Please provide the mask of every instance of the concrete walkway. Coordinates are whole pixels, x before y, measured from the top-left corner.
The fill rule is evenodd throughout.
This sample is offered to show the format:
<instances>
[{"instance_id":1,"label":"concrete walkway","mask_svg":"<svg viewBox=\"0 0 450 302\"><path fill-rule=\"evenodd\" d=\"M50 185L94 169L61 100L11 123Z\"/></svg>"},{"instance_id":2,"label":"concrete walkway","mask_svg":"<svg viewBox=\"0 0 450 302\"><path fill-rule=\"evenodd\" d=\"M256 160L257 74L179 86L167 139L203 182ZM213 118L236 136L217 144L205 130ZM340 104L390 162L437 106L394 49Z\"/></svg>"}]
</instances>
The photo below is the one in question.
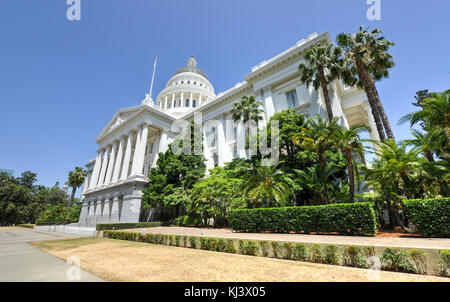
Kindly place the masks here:
<instances>
[{"instance_id":1,"label":"concrete walkway","mask_svg":"<svg viewBox=\"0 0 450 302\"><path fill-rule=\"evenodd\" d=\"M97 281L103 281L103 280L85 271L81 270L79 276L74 267L64 261L28 244L28 242L73 238L77 238L81 236L69 234L58 234L30 229L10 228L0 228L0 282L42 281L47 282L67 282L80 281L84 282ZM69 280L68 275L68 271L70 279L76 279L80 276L79 280Z\"/></svg>"},{"instance_id":2,"label":"concrete walkway","mask_svg":"<svg viewBox=\"0 0 450 302\"><path fill-rule=\"evenodd\" d=\"M239 233L233 232L229 229L188 228L186 227L153 227L145 229L147 233L162 234L195 236L216 237L255 240L288 241L292 242L315 243L319 243L343 245L365 245L385 247L419 248L430 249L450 249L450 239L440 238L382 237L348 236L336 235L320 235L298 234L258 233ZM143 229L133 229L127 231L140 232Z\"/></svg>"}]
</instances>

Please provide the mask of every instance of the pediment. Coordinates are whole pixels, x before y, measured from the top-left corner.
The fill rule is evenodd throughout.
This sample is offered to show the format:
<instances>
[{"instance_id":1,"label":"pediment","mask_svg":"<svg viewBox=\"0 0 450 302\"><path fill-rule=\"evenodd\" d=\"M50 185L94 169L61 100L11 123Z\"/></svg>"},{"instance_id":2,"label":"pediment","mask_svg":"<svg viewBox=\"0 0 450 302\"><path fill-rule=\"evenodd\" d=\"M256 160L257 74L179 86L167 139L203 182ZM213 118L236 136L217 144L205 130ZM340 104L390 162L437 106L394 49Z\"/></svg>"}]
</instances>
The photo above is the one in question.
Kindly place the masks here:
<instances>
[{"instance_id":1,"label":"pediment","mask_svg":"<svg viewBox=\"0 0 450 302\"><path fill-rule=\"evenodd\" d=\"M135 106L137 107L133 107L122 109L116 112L116 113L107 125L102 131L99 136L100 137L104 136L105 135L119 127L127 121L129 120L141 110L140 106Z\"/></svg>"}]
</instances>

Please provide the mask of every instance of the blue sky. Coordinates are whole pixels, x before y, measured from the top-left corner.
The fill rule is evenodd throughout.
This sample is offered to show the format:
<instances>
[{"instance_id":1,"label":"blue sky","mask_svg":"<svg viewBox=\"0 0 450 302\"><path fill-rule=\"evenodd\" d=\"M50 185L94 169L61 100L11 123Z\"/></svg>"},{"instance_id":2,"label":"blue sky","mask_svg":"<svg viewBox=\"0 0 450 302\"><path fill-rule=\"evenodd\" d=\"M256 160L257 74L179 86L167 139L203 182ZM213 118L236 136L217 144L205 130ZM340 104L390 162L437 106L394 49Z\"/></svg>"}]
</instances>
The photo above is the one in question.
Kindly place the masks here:
<instances>
[{"instance_id":1,"label":"blue sky","mask_svg":"<svg viewBox=\"0 0 450 302\"><path fill-rule=\"evenodd\" d=\"M81 21L70 21L66 19L67 1L1 0L0 8L0 168L14 169L16 177L26 170L38 172L38 183L49 186L65 181L69 170L83 165L95 156L97 147L94 140L116 111L120 108L139 105L149 88L154 58L159 55L158 68L155 80L154 96L160 91L177 68L185 65L189 56L194 54L198 61L198 66L206 71L217 93L232 87L251 71L251 67L280 53L311 33L328 31L333 41L339 32L355 32L360 25L381 28L388 39L397 43L392 50L397 65L391 72L391 77L378 83L378 89L397 138L404 139L410 134L408 125L396 126L400 117L414 109L411 103L416 91L423 89L438 91L450 88L450 63L448 51L450 42L449 0L418 1L397 0L393 1L381 0L381 21L368 21L366 17L368 6L365 0L327 1L269 0L192 0L188 1L112 0L81 0Z\"/></svg>"}]
</instances>

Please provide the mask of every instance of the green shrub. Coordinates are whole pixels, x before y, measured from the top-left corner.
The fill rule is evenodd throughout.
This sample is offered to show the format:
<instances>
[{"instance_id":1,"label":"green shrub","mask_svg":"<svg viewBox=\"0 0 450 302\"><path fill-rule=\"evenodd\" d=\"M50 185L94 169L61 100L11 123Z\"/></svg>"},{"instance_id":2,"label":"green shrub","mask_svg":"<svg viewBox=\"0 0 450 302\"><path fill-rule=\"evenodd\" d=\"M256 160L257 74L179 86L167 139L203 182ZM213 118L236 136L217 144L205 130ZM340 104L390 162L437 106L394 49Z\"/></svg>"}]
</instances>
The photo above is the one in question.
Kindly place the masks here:
<instances>
[{"instance_id":1,"label":"green shrub","mask_svg":"<svg viewBox=\"0 0 450 302\"><path fill-rule=\"evenodd\" d=\"M164 235L164 234L160 237L162 238L161 243L161 244L166 245L170 244L169 243L169 235Z\"/></svg>"},{"instance_id":2,"label":"green shrub","mask_svg":"<svg viewBox=\"0 0 450 302\"><path fill-rule=\"evenodd\" d=\"M210 248L210 238L206 237L201 237L200 240L200 249L205 250L210 250L211 246Z\"/></svg>"},{"instance_id":3,"label":"green shrub","mask_svg":"<svg viewBox=\"0 0 450 302\"><path fill-rule=\"evenodd\" d=\"M117 223L101 224L97 224L95 229L99 231L104 230L115 230L126 229L143 228L147 228L161 226L167 226L171 224L168 222L140 222L138 223Z\"/></svg>"},{"instance_id":4,"label":"green shrub","mask_svg":"<svg viewBox=\"0 0 450 302\"><path fill-rule=\"evenodd\" d=\"M226 242L226 247L224 251L228 253L236 253L236 249L235 244L233 239L227 239Z\"/></svg>"},{"instance_id":5,"label":"green shrub","mask_svg":"<svg viewBox=\"0 0 450 302\"><path fill-rule=\"evenodd\" d=\"M138 234L142 236L141 234L132 232L121 232L105 231L103 234L104 237L114 239L132 241L136 241L138 237Z\"/></svg>"},{"instance_id":6,"label":"green shrub","mask_svg":"<svg viewBox=\"0 0 450 302\"><path fill-rule=\"evenodd\" d=\"M180 247L181 240L181 236L177 235L175 237L175 246Z\"/></svg>"},{"instance_id":7,"label":"green shrub","mask_svg":"<svg viewBox=\"0 0 450 302\"><path fill-rule=\"evenodd\" d=\"M450 198L439 198L434 199L427 199L423 200L419 199L411 200L403 200L408 215L411 219L413 223L419 231L427 236L434 235L439 235L449 237L450 235Z\"/></svg>"},{"instance_id":8,"label":"green shrub","mask_svg":"<svg viewBox=\"0 0 450 302\"><path fill-rule=\"evenodd\" d=\"M363 268L367 267L367 263L365 258L363 254L364 252L363 250L364 248L360 246L356 246L352 245L350 246L346 246L344 247L342 255L343 265L347 266Z\"/></svg>"},{"instance_id":9,"label":"green shrub","mask_svg":"<svg viewBox=\"0 0 450 302\"><path fill-rule=\"evenodd\" d=\"M175 236L173 235L168 235L168 245L170 246L174 246L175 244Z\"/></svg>"},{"instance_id":10,"label":"green shrub","mask_svg":"<svg viewBox=\"0 0 450 302\"><path fill-rule=\"evenodd\" d=\"M187 243L188 241L188 236L183 236L183 247L188 247Z\"/></svg>"},{"instance_id":11,"label":"green shrub","mask_svg":"<svg viewBox=\"0 0 450 302\"><path fill-rule=\"evenodd\" d=\"M244 255L245 253L245 241L243 240L239 240L238 242L239 254L240 254Z\"/></svg>"},{"instance_id":12,"label":"green shrub","mask_svg":"<svg viewBox=\"0 0 450 302\"><path fill-rule=\"evenodd\" d=\"M439 262L439 274L443 276L450 276L450 250L440 250L440 256L441 258Z\"/></svg>"},{"instance_id":13,"label":"green shrub","mask_svg":"<svg viewBox=\"0 0 450 302\"><path fill-rule=\"evenodd\" d=\"M291 260L293 256L293 243L289 242L285 242L283 243L284 253L284 258L288 260Z\"/></svg>"},{"instance_id":14,"label":"green shrub","mask_svg":"<svg viewBox=\"0 0 450 302\"><path fill-rule=\"evenodd\" d=\"M408 258L408 253L404 250L397 248L386 248L383 252L381 257L382 267L387 270L398 272L413 273L415 272L414 266L411 263Z\"/></svg>"},{"instance_id":15,"label":"green shrub","mask_svg":"<svg viewBox=\"0 0 450 302\"><path fill-rule=\"evenodd\" d=\"M198 242L197 237L191 237L193 236L189 237L190 245L190 247L195 249L197 248L197 244Z\"/></svg>"},{"instance_id":16,"label":"green shrub","mask_svg":"<svg viewBox=\"0 0 450 302\"><path fill-rule=\"evenodd\" d=\"M222 252L226 250L226 243L225 239L222 238L218 238L216 243L217 251Z\"/></svg>"},{"instance_id":17,"label":"green shrub","mask_svg":"<svg viewBox=\"0 0 450 302\"><path fill-rule=\"evenodd\" d=\"M283 247L281 243L280 242L272 241L271 244L274 258L283 258Z\"/></svg>"},{"instance_id":18,"label":"green shrub","mask_svg":"<svg viewBox=\"0 0 450 302\"><path fill-rule=\"evenodd\" d=\"M242 243L240 243L240 250L244 252L241 254L255 256L258 254L259 246L256 242L249 240L242 240Z\"/></svg>"},{"instance_id":19,"label":"green shrub","mask_svg":"<svg viewBox=\"0 0 450 302\"><path fill-rule=\"evenodd\" d=\"M233 230L244 232L262 232L266 231L279 232L336 232L350 234L373 235L376 231L376 219L374 209L370 203L348 203L346 204L337 204L317 206L284 207L276 208L242 209L229 211L227 217L229 224Z\"/></svg>"},{"instance_id":20,"label":"green shrub","mask_svg":"<svg viewBox=\"0 0 450 302\"><path fill-rule=\"evenodd\" d=\"M259 242L262 253L263 256L266 257L269 255L269 242L267 241L261 241Z\"/></svg>"},{"instance_id":21,"label":"green shrub","mask_svg":"<svg viewBox=\"0 0 450 302\"><path fill-rule=\"evenodd\" d=\"M300 261L304 262L308 260L308 252L305 244L301 243L296 243L293 248L292 255L293 260Z\"/></svg>"},{"instance_id":22,"label":"green shrub","mask_svg":"<svg viewBox=\"0 0 450 302\"><path fill-rule=\"evenodd\" d=\"M180 226L198 226L202 224L202 222L201 217L199 217L184 215L185 216L176 217L174 221L175 225Z\"/></svg>"},{"instance_id":23,"label":"green shrub","mask_svg":"<svg viewBox=\"0 0 450 302\"><path fill-rule=\"evenodd\" d=\"M160 234L156 234L156 243L162 245L163 243L163 236Z\"/></svg>"},{"instance_id":24,"label":"green shrub","mask_svg":"<svg viewBox=\"0 0 450 302\"><path fill-rule=\"evenodd\" d=\"M314 263L323 263L324 261L323 250L322 252L321 245L319 244L313 244L309 247L309 251L310 261Z\"/></svg>"},{"instance_id":25,"label":"green shrub","mask_svg":"<svg viewBox=\"0 0 450 302\"><path fill-rule=\"evenodd\" d=\"M372 246L363 246L362 249L365 257L368 258L374 256L375 256L375 248Z\"/></svg>"},{"instance_id":26,"label":"green shrub","mask_svg":"<svg viewBox=\"0 0 450 302\"><path fill-rule=\"evenodd\" d=\"M336 245L330 244L328 245L326 245L324 249L324 263L327 264L337 265L339 262L338 248Z\"/></svg>"},{"instance_id":27,"label":"green shrub","mask_svg":"<svg viewBox=\"0 0 450 302\"><path fill-rule=\"evenodd\" d=\"M27 228L33 229L34 227L34 225L30 224L19 224L18 227Z\"/></svg>"},{"instance_id":28,"label":"green shrub","mask_svg":"<svg viewBox=\"0 0 450 302\"><path fill-rule=\"evenodd\" d=\"M421 274L426 274L427 270L427 259L426 254L423 250L417 249L410 249L409 252L409 256L413 263L415 268L416 273Z\"/></svg>"}]
</instances>

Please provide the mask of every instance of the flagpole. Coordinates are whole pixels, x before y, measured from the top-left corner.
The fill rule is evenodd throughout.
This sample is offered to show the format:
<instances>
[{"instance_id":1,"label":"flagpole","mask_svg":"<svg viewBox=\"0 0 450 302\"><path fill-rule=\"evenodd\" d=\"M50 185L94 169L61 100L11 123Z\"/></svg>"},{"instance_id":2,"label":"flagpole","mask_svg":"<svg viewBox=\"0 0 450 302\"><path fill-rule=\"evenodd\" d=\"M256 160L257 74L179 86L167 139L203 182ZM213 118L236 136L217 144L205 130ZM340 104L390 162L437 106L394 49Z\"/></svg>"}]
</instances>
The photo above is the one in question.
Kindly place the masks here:
<instances>
[{"instance_id":1,"label":"flagpole","mask_svg":"<svg viewBox=\"0 0 450 302\"><path fill-rule=\"evenodd\" d=\"M157 61L158 57L155 58L155 59L153 72L151 84L151 85L149 94L151 99L152 96L152 91L154 82L154 78L155 74Z\"/></svg>"}]
</instances>

